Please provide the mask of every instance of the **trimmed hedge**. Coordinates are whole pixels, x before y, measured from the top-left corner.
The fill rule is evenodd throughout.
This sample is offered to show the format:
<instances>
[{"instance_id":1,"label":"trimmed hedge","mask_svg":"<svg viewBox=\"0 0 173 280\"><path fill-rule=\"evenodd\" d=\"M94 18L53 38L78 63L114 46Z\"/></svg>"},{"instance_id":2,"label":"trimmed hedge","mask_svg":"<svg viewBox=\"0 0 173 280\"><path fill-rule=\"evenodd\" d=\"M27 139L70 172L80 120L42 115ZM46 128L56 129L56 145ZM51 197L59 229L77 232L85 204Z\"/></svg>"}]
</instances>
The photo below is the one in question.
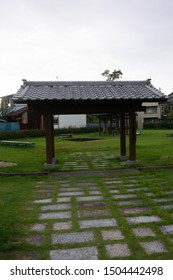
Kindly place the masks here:
<instances>
[{"instance_id":1,"label":"trimmed hedge","mask_svg":"<svg viewBox=\"0 0 173 280\"><path fill-rule=\"evenodd\" d=\"M146 129L173 129L173 122L169 121L156 121L158 122L148 123L144 123L143 128Z\"/></svg>"},{"instance_id":2,"label":"trimmed hedge","mask_svg":"<svg viewBox=\"0 0 173 280\"><path fill-rule=\"evenodd\" d=\"M0 131L0 140L18 139L25 138L36 137L40 137L45 136L45 130L39 130L36 129L32 130L28 130L10 131ZM55 129L54 132L55 135L70 133L82 133L95 132L99 131L99 127L84 127L80 128L68 127L70 128Z\"/></svg>"},{"instance_id":3,"label":"trimmed hedge","mask_svg":"<svg viewBox=\"0 0 173 280\"><path fill-rule=\"evenodd\" d=\"M44 130L40 130L34 129L36 130L27 130L11 131L0 131L0 140L18 139L24 138L35 137L40 137L45 135L45 131Z\"/></svg>"},{"instance_id":4,"label":"trimmed hedge","mask_svg":"<svg viewBox=\"0 0 173 280\"><path fill-rule=\"evenodd\" d=\"M75 133L73 134L77 133L75 134L82 133L97 132L99 131L99 126L94 126L90 127L91 126L87 127L80 127L82 128L71 127L67 128L55 129L55 135L70 133Z\"/></svg>"}]
</instances>

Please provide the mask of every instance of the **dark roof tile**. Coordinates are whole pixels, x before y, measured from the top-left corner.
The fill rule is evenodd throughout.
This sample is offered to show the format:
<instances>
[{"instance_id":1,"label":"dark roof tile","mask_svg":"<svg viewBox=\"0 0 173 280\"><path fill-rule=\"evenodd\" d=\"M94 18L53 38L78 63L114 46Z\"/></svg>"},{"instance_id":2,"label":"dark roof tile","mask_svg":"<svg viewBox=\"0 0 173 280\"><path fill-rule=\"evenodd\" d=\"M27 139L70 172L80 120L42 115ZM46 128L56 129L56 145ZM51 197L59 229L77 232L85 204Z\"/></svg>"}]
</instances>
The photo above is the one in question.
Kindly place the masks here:
<instances>
[{"instance_id":1,"label":"dark roof tile","mask_svg":"<svg viewBox=\"0 0 173 280\"><path fill-rule=\"evenodd\" d=\"M103 100L101 99L110 100L146 100L158 100L158 101L165 98L165 95L160 91L155 88L151 85L150 80L142 81L129 81L95 82L40 82L36 82L28 81L24 80L24 85L22 86L14 97L15 102L23 102L41 100Z\"/></svg>"}]
</instances>

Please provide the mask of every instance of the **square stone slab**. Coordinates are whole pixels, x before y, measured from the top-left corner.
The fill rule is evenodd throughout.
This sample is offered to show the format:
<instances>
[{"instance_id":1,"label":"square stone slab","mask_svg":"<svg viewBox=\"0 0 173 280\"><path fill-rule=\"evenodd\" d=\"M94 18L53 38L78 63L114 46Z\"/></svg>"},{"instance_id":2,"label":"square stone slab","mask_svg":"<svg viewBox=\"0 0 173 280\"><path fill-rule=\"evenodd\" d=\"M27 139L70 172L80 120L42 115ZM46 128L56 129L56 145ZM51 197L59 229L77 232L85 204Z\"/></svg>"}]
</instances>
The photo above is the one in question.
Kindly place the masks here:
<instances>
[{"instance_id":1,"label":"square stone slab","mask_svg":"<svg viewBox=\"0 0 173 280\"><path fill-rule=\"evenodd\" d=\"M101 233L104 241L105 240L120 240L124 239L124 238L120 230L104 230L106 231L101 231Z\"/></svg>"},{"instance_id":2,"label":"square stone slab","mask_svg":"<svg viewBox=\"0 0 173 280\"><path fill-rule=\"evenodd\" d=\"M145 227L140 227L136 228L132 229L132 230L137 237L150 237L148 236L153 237L155 236L155 234L151 228Z\"/></svg>"},{"instance_id":3,"label":"square stone slab","mask_svg":"<svg viewBox=\"0 0 173 280\"><path fill-rule=\"evenodd\" d=\"M135 192L139 190L138 188L127 188L126 191L130 193L133 192Z\"/></svg>"},{"instance_id":4,"label":"square stone slab","mask_svg":"<svg viewBox=\"0 0 173 280\"><path fill-rule=\"evenodd\" d=\"M64 192L68 192L77 191L81 191L81 188L77 187L70 187L66 188L62 188L60 189L61 193Z\"/></svg>"},{"instance_id":5,"label":"square stone slab","mask_svg":"<svg viewBox=\"0 0 173 280\"><path fill-rule=\"evenodd\" d=\"M53 202L52 201L52 199L50 198L46 199L42 199L34 200L33 203L44 204Z\"/></svg>"},{"instance_id":6,"label":"square stone slab","mask_svg":"<svg viewBox=\"0 0 173 280\"><path fill-rule=\"evenodd\" d=\"M90 228L94 227L92 228L104 227L108 227L117 226L117 221L116 223L115 219L111 218L112 219L99 219L89 220L79 221L80 228Z\"/></svg>"},{"instance_id":7,"label":"square stone slab","mask_svg":"<svg viewBox=\"0 0 173 280\"><path fill-rule=\"evenodd\" d=\"M65 182L61 181L63 182L60 181L58 182L61 187L69 187L70 183L68 181L66 182Z\"/></svg>"},{"instance_id":8,"label":"square stone slab","mask_svg":"<svg viewBox=\"0 0 173 280\"><path fill-rule=\"evenodd\" d=\"M168 225L164 226L161 226L161 229L164 234L173 234L173 225Z\"/></svg>"},{"instance_id":9,"label":"square stone slab","mask_svg":"<svg viewBox=\"0 0 173 280\"><path fill-rule=\"evenodd\" d=\"M70 192L71 191L67 192L63 192L59 193L59 197L63 197L74 196L80 196L85 194L82 192L77 191L75 192L76 191Z\"/></svg>"},{"instance_id":10,"label":"square stone slab","mask_svg":"<svg viewBox=\"0 0 173 280\"><path fill-rule=\"evenodd\" d=\"M57 201L58 203L69 202L71 201L71 197L61 197L57 199Z\"/></svg>"},{"instance_id":11,"label":"square stone slab","mask_svg":"<svg viewBox=\"0 0 173 280\"><path fill-rule=\"evenodd\" d=\"M127 218L128 223L131 224L135 224L146 223L155 222L159 222L162 220L157 216L138 216L136 217L131 217Z\"/></svg>"},{"instance_id":12,"label":"square stone slab","mask_svg":"<svg viewBox=\"0 0 173 280\"><path fill-rule=\"evenodd\" d=\"M52 244L60 244L75 243L79 243L92 241L94 240L94 236L92 232L77 232L73 233L69 233L57 234L52 234Z\"/></svg>"},{"instance_id":13,"label":"square stone slab","mask_svg":"<svg viewBox=\"0 0 173 280\"><path fill-rule=\"evenodd\" d=\"M145 194L146 196L151 197L155 195L154 193L150 192L146 192Z\"/></svg>"},{"instance_id":14,"label":"square stone slab","mask_svg":"<svg viewBox=\"0 0 173 280\"><path fill-rule=\"evenodd\" d=\"M148 255L155 253L162 253L167 252L167 251L164 246L160 241L151 241L149 242L140 242L141 246L143 247L147 254L150 254Z\"/></svg>"},{"instance_id":15,"label":"square stone slab","mask_svg":"<svg viewBox=\"0 0 173 280\"><path fill-rule=\"evenodd\" d=\"M103 198L103 196L86 196L84 197L79 197L75 198L78 199L76 200L80 202L81 201L93 201L102 200Z\"/></svg>"},{"instance_id":16,"label":"square stone slab","mask_svg":"<svg viewBox=\"0 0 173 280\"><path fill-rule=\"evenodd\" d=\"M146 212L149 210L147 207L137 207L133 208L125 208L120 210L125 214L134 214Z\"/></svg>"},{"instance_id":17,"label":"square stone slab","mask_svg":"<svg viewBox=\"0 0 173 280\"><path fill-rule=\"evenodd\" d=\"M72 222L70 221L66 221L68 222L58 222L53 225L53 230L65 230L73 228L72 227Z\"/></svg>"},{"instance_id":18,"label":"square stone slab","mask_svg":"<svg viewBox=\"0 0 173 280\"><path fill-rule=\"evenodd\" d=\"M10 258L12 259L16 259L17 257L17 260L39 260L39 253L34 250L35 251L27 251L27 249L23 250L25 251L21 250L23 251L17 250L13 250L12 256L15 256ZM4 259L3 254L1 259Z\"/></svg>"},{"instance_id":19,"label":"square stone slab","mask_svg":"<svg viewBox=\"0 0 173 280\"><path fill-rule=\"evenodd\" d=\"M38 184L36 185L41 185L46 183L44 181L40 181L36 183Z\"/></svg>"},{"instance_id":20,"label":"square stone slab","mask_svg":"<svg viewBox=\"0 0 173 280\"><path fill-rule=\"evenodd\" d=\"M114 180L110 181L105 181L106 186L107 185L114 184L123 184L123 181L117 180Z\"/></svg>"},{"instance_id":21,"label":"square stone slab","mask_svg":"<svg viewBox=\"0 0 173 280\"><path fill-rule=\"evenodd\" d=\"M110 190L109 192L112 194L119 193L119 190Z\"/></svg>"},{"instance_id":22,"label":"square stone slab","mask_svg":"<svg viewBox=\"0 0 173 280\"><path fill-rule=\"evenodd\" d=\"M37 197L40 201L40 199L44 199L52 197L52 193L48 193L46 190L44 193L35 193L35 197L37 200Z\"/></svg>"},{"instance_id":23,"label":"square stone slab","mask_svg":"<svg viewBox=\"0 0 173 280\"><path fill-rule=\"evenodd\" d=\"M46 225L44 224L35 224L31 226L31 231L44 231L46 227Z\"/></svg>"},{"instance_id":24,"label":"square stone slab","mask_svg":"<svg viewBox=\"0 0 173 280\"><path fill-rule=\"evenodd\" d=\"M46 205L41 207L41 211L57 210L67 210L71 208L71 204L70 203L66 204L65 203L63 204L58 204L50 205Z\"/></svg>"},{"instance_id":25,"label":"square stone slab","mask_svg":"<svg viewBox=\"0 0 173 280\"><path fill-rule=\"evenodd\" d=\"M40 184L35 187L45 189L51 189L55 187L52 185Z\"/></svg>"},{"instance_id":26,"label":"square stone slab","mask_svg":"<svg viewBox=\"0 0 173 280\"><path fill-rule=\"evenodd\" d=\"M172 189L171 191L166 191L165 194L169 194L167 195L172 194L173 194L173 193Z\"/></svg>"},{"instance_id":27,"label":"square stone slab","mask_svg":"<svg viewBox=\"0 0 173 280\"><path fill-rule=\"evenodd\" d=\"M78 217L88 217L103 216L110 216L111 214L109 210L82 210L78 211Z\"/></svg>"},{"instance_id":28,"label":"square stone slab","mask_svg":"<svg viewBox=\"0 0 173 280\"><path fill-rule=\"evenodd\" d=\"M44 239L45 238L41 235L33 235L32 236L28 236L24 239L30 244L35 245L41 245Z\"/></svg>"},{"instance_id":29,"label":"square stone slab","mask_svg":"<svg viewBox=\"0 0 173 280\"><path fill-rule=\"evenodd\" d=\"M110 244L112 245L107 245L105 246L106 248L107 255L110 257L127 257L131 255L129 254L131 254L127 244Z\"/></svg>"},{"instance_id":30,"label":"square stone slab","mask_svg":"<svg viewBox=\"0 0 173 280\"><path fill-rule=\"evenodd\" d=\"M122 199L131 198L135 198L136 196L136 194L120 194L118 195L112 195L112 198L117 199Z\"/></svg>"},{"instance_id":31,"label":"square stone slab","mask_svg":"<svg viewBox=\"0 0 173 280\"><path fill-rule=\"evenodd\" d=\"M159 202L157 203L161 202L165 202L172 201L173 199L173 198L156 198L152 200L155 202Z\"/></svg>"},{"instance_id":32,"label":"square stone slab","mask_svg":"<svg viewBox=\"0 0 173 280\"><path fill-rule=\"evenodd\" d=\"M142 204L143 202L143 200L128 200L124 201L119 201L115 203L118 203L116 204L120 206L131 205Z\"/></svg>"},{"instance_id":33,"label":"square stone slab","mask_svg":"<svg viewBox=\"0 0 173 280\"><path fill-rule=\"evenodd\" d=\"M164 205L160 206L161 209L170 210L168 209L173 209L173 204L169 205Z\"/></svg>"},{"instance_id":34,"label":"square stone slab","mask_svg":"<svg viewBox=\"0 0 173 280\"><path fill-rule=\"evenodd\" d=\"M55 219L64 219L71 218L71 212L67 211L68 212L56 212L44 213L39 215L39 220Z\"/></svg>"},{"instance_id":35,"label":"square stone slab","mask_svg":"<svg viewBox=\"0 0 173 280\"><path fill-rule=\"evenodd\" d=\"M94 182L89 182L85 181L83 182L78 182L74 185L81 187L94 187L98 185Z\"/></svg>"},{"instance_id":36,"label":"square stone slab","mask_svg":"<svg viewBox=\"0 0 173 280\"><path fill-rule=\"evenodd\" d=\"M96 247L85 247L83 248L66 249L62 250L54 250L50 251L50 256L51 260L97 260L98 258L98 253Z\"/></svg>"},{"instance_id":37,"label":"square stone slab","mask_svg":"<svg viewBox=\"0 0 173 280\"><path fill-rule=\"evenodd\" d=\"M37 189L35 192L35 194L39 194L47 192L49 194L53 194L53 189L51 190L46 188L42 189L44 188L40 189Z\"/></svg>"},{"instance_id":38,"label":"square stone slab","mask_svg":"<svg viewBox=\"0 0 173 280\"><path fill-rule=\"evenodd\" d=\"M95 190L91 190L93 191L89 191L89 195L100 195L101 193L101 191Z\"/></svg>"},{"instance_id":39,"label":"square stone slab","mask_svg":"<svg viewBox=\"0 0 173 280\"><path fill-rule=\"evenodd\" d=\"M77 206L79 207L77 208L95 208L102 207L106 206L106 203L104 202L78 202Z\"/></svg>"}]
</instances>

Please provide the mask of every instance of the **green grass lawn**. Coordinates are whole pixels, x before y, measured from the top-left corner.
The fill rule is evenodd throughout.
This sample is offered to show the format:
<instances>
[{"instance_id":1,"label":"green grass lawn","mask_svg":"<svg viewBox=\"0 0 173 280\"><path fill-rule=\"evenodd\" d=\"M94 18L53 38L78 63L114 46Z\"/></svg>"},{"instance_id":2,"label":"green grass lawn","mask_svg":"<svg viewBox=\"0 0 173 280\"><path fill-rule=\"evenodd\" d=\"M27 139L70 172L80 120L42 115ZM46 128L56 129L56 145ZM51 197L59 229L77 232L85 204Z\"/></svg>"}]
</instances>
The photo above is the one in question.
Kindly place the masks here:
<instances>
[{"instance_id":1,"label":"green grass lawn","mask_svg":"<svg viewBox=\"0 0 173 280\"><path fill-rule=\"evenodd\" d=\"M139 166L168 165L173 165L173 137L167 137L166 134L171 132L168 130L144 130L142 135L137 135L137 158ZM84 159L88 160L90 159L86 159L86 152L95 152L99 154L99 152L107 152L113 155L115 157L111 160L115 160L118 164L119 149L120 143L119 136L114 136L116 137L105 135L99 137L98 133L87 133L89 134L74 135L74 137L91 137L100 138L100 140L91 141L83 142L63 140L59 139L56 135L55 140L55 152L57 164L55 171L59 171L59 167L64 163L65 157L67 161L68 157L73 159L73 154L77 152L83 154ZM45 140L42 136L41 138L28 138L23 141L28 141L35 142L35 146L33 148L15 147L0 146L0 161L11 162L17 163L17 166L13 167L0 167L0 172L41 171L45 170L43 166L45 162ZM128 135L127 137L127 156L128 154Z\"/></svg>"},{"instance_id":2,"label":"green grass lawn","mask_svg":"<svg viewBox=\"0 0 173 280\"><path fill-rule=\"evenodd\" d=\"M40 246L29 245L24 241L29 234L29 227L33 224L38 222L39 207L33 206L31 202L35 197L36 186L41 179L46 185L53 184L54 188L54 198L56 201L57 193L57 182L47 177L8 177L0 176L0 259L18 259L22 258L26 259L28 252L36 252L38 256L32 258L39 258L44 259L48 258L47 252L51 249L48 232L46 232L45 242ZM173 138L165 136L170 130L144 130L142 135L137 135L137 158L139 162L138 166L168 166L173 165ZM31 148L0 146L0 161L13 162L17 163L17 167L1 167L0 172L44 171L43 165L45 161L45 138L33 138L24 140L35 142L35 147ZM113 155L112 161L119 162L117 158L119 154L119 137L102 135L100 140L80 142L60 140L57 136L55 140L56 148L56 155L58 164L54 171L58 171L60 166L64 163L64 158L73 159L75 153L81 153L84 159L90 161L86 154L88 152L98 153L106 152ZM163 186L171 190L173 185L172 170L147 171L143 171L139 182L141 187L148 186L157 197L162 197ZM102 192L105 196L110 209L118 223L133 252L132 258L136 259L145 258L143 251L139 251L139 248L134 246L135 239L133 235L128 235L130 226L126 222L120 212L112 202L110 195L105 188L103 178L96 177L92 179L98 182ZM152 213L158 215L162 218L163 224L172 224L172 219L169 214L159 208L145 193L141 191L140 195L146 205L152 209ZM152 227L158 235L161 241L169 248L172 244L167 236L163 236L158 227L153 224ZM101 258L105 258L105 253L99 233L95 229L95 234L98 239L100 250ZM87 134L76 135L73 137L100 137L96 132ZM168 254L160 254L159 259L163 258L172 259L173 254L173 250ZM73 218L77 216L76 202L72 201ZM75 182L73 178L69 178L70 184L73 186ZM77 229L77 224L74 218L73 225ZM48 229L52 227L51 221L49 222ZM125 181L126 175L120 175ZM84 179L79 177L79 180Z\"/></svg>"},{"instance_id":3,"label":"green grass lawn","mask_svg":"<svg viewBox=\"0 0 173 280\"><path fill-rule=\"evenodd\" d=\"M10 255L10 252L16 249L20 250L19 240L21 237L21 231L22 233L21 224L24 225L31 219L33 222L34 218L34 212L28 218L27 212L29 207L28 203L31 199L33 194L33 187L36 181L35 178L27 178L17 177L13 178L9 177L1 177L0 180L0 259L7 258L8 254Z\"/></svg>"},{"instance_id":4,"label":"green grass lawn","mask_svg":"<svg viewBox=\"0 0 173 280\"><path fill-rule=\"evenodd\" d=\"M41 197L41 192L37 198L36 193L39 189L39 185L49 190L51 185L52 192L51 196L54 202L57 200L57 196L59 189L59 182L66 178L54 179L43 177L18 177L13 178L9 177L1 177L0 190L0 259L26 259L30 258L37 259L49 259L49 253L52 249L51 240L51 234L56 232L51 231L56 220L49 220L45 222L47 225L45 232L31 232L31 226L40 222L42 222L37 220L40 213L40 205L33 204L32 201ZM161 219L161 223L156 224L154 223L142 224L143 227L150 227L156 233L157 237L146 237L141 240L134 236L131 230L132 226L128 224L126 219L121 210L127 206L119 207L112 198L105 184L105 176L101 177L85 178L93 182L96 182L105 199L106 207L111 213L111 217L117 221L118 225L117 229L121 231L124 237L123 242L127 243L132 253L129 259L173 259L173 248L171 240L172 235L163 235L160 229L160 225L168 225L172 224L172 213L173 209L166 211L161 209L152 199L152 197L146 195L144 188L148 187L149 192L153 193L155 198L165 198L165 191L172 191L173 181L172 174L172 170L158 171L145 171L136 174L136 179L140 185L141 190L138 193L138 198L144 201L143 205L150 208L150 212L143 215L158 215ZM153 240L160 240L169 251L165 253L156 254L147 256L144 251L139 246L139 241L151 241ZM86 243L85 246L97 246L99 253L100 259L106 259L105 244L114 244L115 241L102 241L100 228L91 229L95 236L95 240L92 244ZM78 221L79 221L77 204L75 198L72 198L72 216L73 232L80 232ZM118 175L119 180L124 181L118 187L122 194L126 194L126 185L131 176L133 179L133 174L127 175ZM40 244L30 244L27 241L30 236L43 236L45 241ZM83 244L63 244L56 246L56 249L66 249L73 246L78 247L83 247ZM74 187L77 182L81 182L84 178L83 177L71 178L67 178L70 183L70 187ZM108 178L113 180L116 176L113 175ZM70 229L64 232L72 232ZM58 231L57 233L63 233L63 231ZM169 198L173 195L171 194Z\"/></svg>"}]
</instances>

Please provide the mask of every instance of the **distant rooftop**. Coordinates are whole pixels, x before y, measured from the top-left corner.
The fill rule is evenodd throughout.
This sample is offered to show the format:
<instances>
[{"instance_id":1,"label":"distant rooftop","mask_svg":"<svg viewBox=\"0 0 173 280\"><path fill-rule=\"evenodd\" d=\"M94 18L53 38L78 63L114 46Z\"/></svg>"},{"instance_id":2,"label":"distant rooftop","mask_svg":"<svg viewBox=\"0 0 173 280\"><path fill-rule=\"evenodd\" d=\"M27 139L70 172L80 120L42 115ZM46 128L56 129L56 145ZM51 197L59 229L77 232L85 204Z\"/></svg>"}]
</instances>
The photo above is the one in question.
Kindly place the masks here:
<instances>
[{"instance_id":1,"label":"distant rooftop","mask_svg":"<svg viewBox=\"0 0 173 280\"><path fill-rule=\"evenodd\" d=\"M28 108L27 104L15 104L15 106L9 111L8 115L11 116L16 116L20 114L25 112L25 110L26 112Z\"/></svg>"}]
</instances>

